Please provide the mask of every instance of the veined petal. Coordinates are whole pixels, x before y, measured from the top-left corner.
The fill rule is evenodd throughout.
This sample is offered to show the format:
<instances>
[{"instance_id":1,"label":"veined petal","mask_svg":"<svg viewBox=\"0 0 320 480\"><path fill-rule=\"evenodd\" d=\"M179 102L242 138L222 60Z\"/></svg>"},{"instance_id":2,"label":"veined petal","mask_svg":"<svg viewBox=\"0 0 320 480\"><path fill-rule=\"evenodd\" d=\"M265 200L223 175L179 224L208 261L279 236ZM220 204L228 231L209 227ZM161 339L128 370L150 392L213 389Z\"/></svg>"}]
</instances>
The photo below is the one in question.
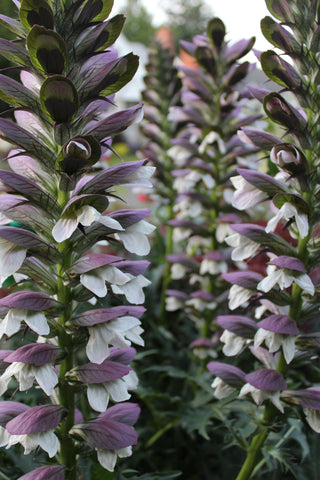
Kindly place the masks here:
<instances>
[{"instance_id":1,"label":"veined petal","mask_svg":"<svg viewBox=\"0 0 320 480\"><path fill-rule=\"evenodd\" d=\"M111 472L113 472L116 464L117 459L117 455L115 450L107 450L97 449L97 457L100 464L103 467L107 470Z\"/></svg>"},{"instance_id":2,"label":"veined petal","mask_svg":"<svg viewBox=\"0 0 320 480\"><path fill-rule=\"evenodd\" d=\"M229 306L230 310L234 310L235 309L242 305L249 300L254 293L250 290L242 287L238 285L232 285L229 292Z\"/></svg>"},{"instance_id":3,"label":"veined petal","mask_svg":"<svg viewBox=\"0 0 320 480\"><path fill-rule=\"evenodd\" d=\"M89 384L87 390L87 395L88 401L93 410L100 412L104 412L107 408L109 401L109 395L108 391L104 386L103 384Z\"/></svg>"},{"instance_id":4,"label":"veined petal","mask_svg":"<svg viewBox=\"0 0 320 480\"><path fill-rule=\"evenodd\" d=\"M35 370L35 377L39 385L44 392L49 396L52 394L54 388L58 383L58 378L57 374L54 369L50 365L46 364L47 365L43 365L40 367L36 367Z\"/></svg>"},{"instance_id":5,"label":"veined petal","mask_svg":"<svg viewBox=\"0 0 320 480\"><path fill-rule=\"evenodd\" d=\"M101 364L109 354L110 334L109 330L105 324L100 324L93 327L88 328L90 336L87 344L86 351L88 357L91 362Z\"/></svg>"},{"instance_id":6,"label":"veined petal","mask_svg":"<svg viewBox=\"0 0 320 480\"><path fill-rule=\"evenodd\" d=\"M68 218L60 218L57 222L53 228L52 233L54 239L59 243L60 243L67 239L71 237L71 236L77 228L78 222L77 218L72 218L66 217Z\"/></svg>"},{"instance_id":7,"label":"veined petal","mask_svg":"<svg viewBox=\"0 0 320 480\"><path fill-rule=\"evenodd\" d=\"M101 298L105 297L107 293L107 289L103 275L102 271L99 271L99 269L93 270L95 271L85 273L80 275L80 281L83 286L92 292L96 295Z\"/></svg>"},{"instance_id":8,"label":"veined petal","mask_svg":"<svg viewBox=\"0 0 320 480\"><path fill-rule=\"evenodd\" d=\"M26 256L27 249L21 247L1 238L0 239L0 269L1 275L6 277L11 275L15 273L21 266Z\"/></svg>"},{"instance_id":9,"label":"veined petal","mask_svg":"<svg viewBox=\"0 0 320 480\"><path fill-rule=\"evenodd\" d=\"M44 335L48 335L50 333L50 329L45 316L42 312L30 311L26 311L25 318L24 317L25 322L31 329L32 330L42 336ZM14 310L19 310L17 309L11 309Z\"/></svg>"},{"instance_id":10,"label":"veined petal","mask_svg":"<svg viewBox=\"0 0 320 480\"><path fill-rule=\"evenodd\" d=\"M117 379L112 381L108 382L106 386L114 402L121 402L129 399L132 395L128 394L127 387L126 383L121 379Z\"/></svg>"},{"instance_id":11,"label":"veined petal","mask_svg":"<svg viewBox=\"0 0 320 480\"><path fill-rule=\"evenodd\" d=\"M112 289L114 293L124 294L129 302L133 304L140 304L144 303L145 297L143 290L143 287L148 286L151 282L142 275L138 275L138 276L134 278L128 282L123 285L117 286L119 285L112 285Z\"/></svg>"},{"instance_id":12,"label":"veined petal","mask_svg":"<svg viewBox=\"0 0 320 480\"><path fill-rule=\"evenodd\" d=\"M306 274L297 274L294 279L295 283L301 287L302 289L308 293L313 296L314 294L314 285L312 281L308 275Z\"/></svg>"}]
</instances>

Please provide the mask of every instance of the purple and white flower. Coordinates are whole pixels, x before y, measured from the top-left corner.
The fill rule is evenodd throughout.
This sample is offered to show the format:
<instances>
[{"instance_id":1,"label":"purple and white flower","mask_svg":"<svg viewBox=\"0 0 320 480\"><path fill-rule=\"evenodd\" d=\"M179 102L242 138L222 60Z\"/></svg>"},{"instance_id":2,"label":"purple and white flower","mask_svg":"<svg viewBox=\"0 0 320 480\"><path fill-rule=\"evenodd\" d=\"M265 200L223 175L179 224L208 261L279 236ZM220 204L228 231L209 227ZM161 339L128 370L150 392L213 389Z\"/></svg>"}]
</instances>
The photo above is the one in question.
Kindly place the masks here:
<instances>
[{"instance_id":1,"label":"purple and white flower","mask_svg":"<svg viewBox=\"0 0 320 480\"><path fill-rule=\"evenodd\" d=\"M306 270L303 264L298 258L286 256L280 256L274 258L268 262L267 275L257 286L258 290L265 292L269 292L277 283L281 290L288 288L294 283L295 283L303 290L310 295L314 295L314 285L310 277L307 275Z\"/></svg>"},{"instance_id":2,"label":"purple and white flower","mask_svg":"<svg viewBox=\"0 0 320 480\"><path fill-rule=\"evenodd\" d=\"M138 405L126 402L126 403L117 405L110 408L104 413L101 414L95 419L82 424L75 424L70 431L71 434L79 436L96 450L99 463L109 471L113 471L118 457L123 458L131 455L132 451L131 446L137 444L137 435L133 427L134 423L136 422L140 412Z\"/></svg>"},{"instance_id":3,"label":"purple and white flower","mask_svg":"<svg viewBox=\"0 0 320 480\"><path fill-rule=\"evenodd\" d=\"M247 394L250 394L257 405L261 404L266 400L270 400L277 409L282 413L285 412L280 400L280 392L288 387L282 375L278 371L269 369L261 369L245 376L245 381L247 382L242 388L239 394L239 398Z\"/></svg>"}]
</instances>

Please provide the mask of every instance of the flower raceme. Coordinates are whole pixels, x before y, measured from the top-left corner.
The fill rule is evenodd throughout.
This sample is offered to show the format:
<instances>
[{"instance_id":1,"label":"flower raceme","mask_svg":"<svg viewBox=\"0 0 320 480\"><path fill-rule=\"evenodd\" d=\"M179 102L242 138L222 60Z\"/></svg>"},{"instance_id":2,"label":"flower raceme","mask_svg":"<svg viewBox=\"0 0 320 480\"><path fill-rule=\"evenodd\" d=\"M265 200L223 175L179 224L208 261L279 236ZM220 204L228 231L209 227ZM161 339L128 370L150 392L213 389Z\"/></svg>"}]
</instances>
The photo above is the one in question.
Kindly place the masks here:
<instances>
[{"instance_id":1,"label":"flower raceme","mask_svg":"<svg viewBox=\"0 0 320 480\"><path fill-rule=\"evenodd\" d=\"M14 117L0 117L0 137L12 145L5 168L0 170L0 263L3 285L10 284L9 293L0 300L0 339L8 341L0 352L0 393L5 397L0 406L0 444L7 448L20 442L26 455L39 447L46 453L41 458L42 465L20 478L54 478L58 480L76 480L80 450L91 469L97 451L97 459L105 469L113 470L118 457L128 456L137 439L133 426L139 414L139 406L125 402L137 385L137 377L130 365L136 353L131 344L143 345L140 317L143 313L144 287L150 283L143 275L148 265L145 260L130 260L130 253L140 256L148 255L150 248L148 236L155 229L146 219L150 211L119 208L121 200L115 193L117 188L151 187L150 178L155 170L143 161L120 162L103 169L100 159L107 151L113 152L112 137L142 118L142 104L120 111L115 104L115 93L133 78L139 59L131 53L120 58L112 45L120 34L124 21L123 14L108 19L113 1L77 0L24 0L15 2L18 18L3 17L3 25L17 37L14 41L0 39L0 52L17 65L21 78L15 80L4 74L0 74L0 98L13 107ZM14 401L14 387L28 394L27 406ZM39 404L35 407L34 386ZM52 459L46 467L46 454Z\"/></svg>"}]
</instances>

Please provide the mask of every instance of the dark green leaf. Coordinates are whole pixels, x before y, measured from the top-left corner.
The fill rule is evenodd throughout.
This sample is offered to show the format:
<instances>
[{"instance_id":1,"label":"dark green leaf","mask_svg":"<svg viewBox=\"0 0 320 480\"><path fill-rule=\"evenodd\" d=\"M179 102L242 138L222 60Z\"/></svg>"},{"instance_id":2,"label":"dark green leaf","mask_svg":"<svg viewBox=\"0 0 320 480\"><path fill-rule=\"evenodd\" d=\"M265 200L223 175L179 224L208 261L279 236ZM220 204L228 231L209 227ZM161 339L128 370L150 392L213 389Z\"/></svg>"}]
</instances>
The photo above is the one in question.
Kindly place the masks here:
<instances>
[{"instance_id":1,"label":"dark green leaf","mask_svg":"<svg viewBox=\"0 0 320 480\"><path fill-rule=\"evenodd\" d=\"M32 63L41 73L52 74L61 74L64 72L66 64L66 50L65 43L61 37L55 32L47 29L38 25L34 25L30 31L27 40L27 45Z\"/></svg>"},{"instance_id":2,"label":"dark green leaf","mask_svg":"<svg viewBox=\"0 0 320 480\"><path fill-rule=\"evenodd\" d=\"M54 23L53 13L47 1L43 0L22 0L20 9L19 14L21 22L27 30L31 30L32 26L36 24L45 27L49 29L53 29Z\"/></svg>"}]
</instances>

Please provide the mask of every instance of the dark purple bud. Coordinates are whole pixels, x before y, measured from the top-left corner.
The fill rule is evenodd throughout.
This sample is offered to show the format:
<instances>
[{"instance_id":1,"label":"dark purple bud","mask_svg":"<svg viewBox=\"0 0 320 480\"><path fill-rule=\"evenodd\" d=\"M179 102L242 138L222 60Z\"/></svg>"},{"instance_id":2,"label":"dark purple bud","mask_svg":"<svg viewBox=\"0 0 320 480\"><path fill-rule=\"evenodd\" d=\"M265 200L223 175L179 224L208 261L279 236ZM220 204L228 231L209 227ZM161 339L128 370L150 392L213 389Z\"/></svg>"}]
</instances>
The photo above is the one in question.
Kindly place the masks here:
<instances>
[{"instance_id":1,"label":"dark purple bud","mask_svg":"<svg viewBox=\"0 0 320 480\"><path fill-rule=\"evenodd\" d=\"M82 257L74 263L70 270L70 275L77 274L81 274L89 271L103 266L112 264L122 259L121 257L113 256L115 255L89 253Z\"/></svg>"},{"instance_id":2,"label":"dark purple bud","mask_svg":"<svg viewBox=\"0 0 320 480\"><path fill-rule=\"evenodd\" d=\"M17 416L6 424L6 430L13 435L20 435L44 432L55 428L60 423L61 415L65 411L64 407L57 405L42 405L31 408Z\"/></svg>"},{"instance_id":3,"label":"dark purple bud","mask_svg":"<svg viewBox=\"0 0 320 480\"><path fill-rule=\"evenodd\" d=\"M18 308L25 309L33 311L43 311L59 305L53 298L45 294L40 292L26 291L19 291L8 295L0 299L0 307L13 308Z\"/></svg>"},{"instance_id":4,"label":"dark purple bud","mask_svg":"<svg viewBox=\"0 0 320 480\"><path fill-rule=\"evenodd\" d=\"M0 401L0 424L1 426L5 426L10 420L24 412L30 408L30 407L24 404L12 401Z\"/></svg>"},{"instance_id":5,"label":"dark purple bud","mask_svg":"<svg viewBox=\"0 0 320 480\"><path fill-rule=\"evenodd\" d=\"M299 329L298 329L295 321L291 317L284 315L276 314L268 317L264 319L257 324L259 327L272 332L280 334L295 335L299 335Z\"/></svg>"},{"instance_id":6,"label":"dark purple bud","mask_svg":"<svg viewBox=\"0 0 320 480\"><path fill-rule=\"evenodd\" d=\"M249 128L241 128L239 135L242 141L250 143L260 148L266 149L270 149L275 145L281 143L281 139L267 132L262 131ZM264 98L265 94L263 97Z\"/></svg>"},{"instance_id":7,"label":"dark purple bud","mask_svg":"<svg viewBox=\"0 0 320 480\"><path fill-rule=\"evenodd\" d=\"M232 272L222 274L222 278L231 284L235 284L244 288L251 290L256 290L257 285L264 277L260 274L255 272L247 271L238 271Z\"/></svg>"},{"instance_id":8,"label":"dark purple bud","mask_svg":"<svg viewBox=\"0 0 320 480\"><path fill-rule=\"evenodd\" d=\"M303 407L312 409L316 410L320 410L320 387L313 387L300 390L288 390L283 392L283 396L292 403L300 405Z\"/></svg>"},{"instance_id":9,"label":"dark purple bud","mask_svg":"<svg viewBox=\"0 0 320 480\"><path fill-rule=\"evenodd\" d=\"M195 340L189 345L189 347L190 349L195 348L214 348L215 346L215 345L210 339L204 338L199 338Z\"/></svg>"},{"instance_id":10,"label":"dark purple bud","mask_svg":"<svg viewBox=\"0 0 320 480\"><path fill-rule=\"evenodd\" d=\"M269 261L268 264L276 265L277 266L281 268L284 268L296 271L303 273L307 272L305 267L303 263L297 258L283 255L275 258Z\"/></svg>"},{"instance_id":11,"label":"dark purple bud","mask_svg":"<svg viewBox=\"0 0 320 480\"><path fill-rule=\"evenodd\" d=\"M219 325L224 329L232 332L239 336L246 338L253 338L254 335L257 329L256 323L251 319L247 317L238 315L224 315L222 316L218 316L216 320Z\"/></svg>"},{"instance_id":12,"label":"dark purple bud","mask_svg":"<svg viewBox=\"0 0 320 480\"><path fill-rule=\"evenodd\" d=\"M90 310L76 316L72 320L72 324L84 327L89 327L98 324L106 322L119 317L126 316L133 316L139 319L145 311L145 307L135 306L117 306L117 307L97 309L95 310Z\"/></svg>"},{"instance_id":13,"label":"dark purple bud","mask_svg":"<svg viewBox=\"0 0 320 480\"><path fill-rule=\"evenodd\" d=\"M245 380L251 385L260 390L265 391L277 391L286 389L287 385L282 375L278 371L269 369L261 369L251 373L245 376Z\"/></svg>"},{"instance_id":14,"label":"dark purple bud","mask_svg":"<svg viewBox=\"0 0 320 480\"><path fill-rule=\"evenodd\" d=\"M21 347L11 353L4 358L4 361L8 363L21 362L27 364L33 364L39 366L54 362L58 355L62 351L59 347L49 344L33 343L35 344L28 344Z\"/></svg>"},{"instance_id":15,"label":"dark purple bud","mask_svg":"<svg viewBox=\"0 0 320 480\"><path fill-rule=\"evenodd\" d=\"M215 376L220 378L227 384L233 387L240 388L245 382L245 373L241 370L235 366L219 362L209 362L207 365L208 370Z\"/></svg>"},{"instance_id":16,"label":"dark purple bud","mask_svg":"<svg viewBox=\"0 0 320 480\"><path fill-rule=\"evenodd\" d=\"M43 466L36 469L22 476L18 480L65 480L65 473L66 467L62 465L51 465L49 466Z\"/></svg>"},{"instance_id":17,"label":"dark purple bud","mask_svg":"<svg viewBox=\"0 0 320 480\"><path fill-rule=\"evenodd\" d=\"M70 378L75 378L80 381L84 383L91 384L97 384L106 382L121 378L128 374L130 372L131 368L120 363L106 359L101 364L89 363L80 366L73 369L69 374Z\"/></svg>"},{"instance_id":18,"label":"dark purple bud","mask_svg":"<svg viewBox=\"0 0 320 480\"><path fill-rule=\"evenodd\" d=\"M252 48L255 42L255 37L251 37L250 39L243 39L230 46L226 47L225 59L228 63L232 63L241 58L251 51Z\"/></svg>"}]
</instances>

